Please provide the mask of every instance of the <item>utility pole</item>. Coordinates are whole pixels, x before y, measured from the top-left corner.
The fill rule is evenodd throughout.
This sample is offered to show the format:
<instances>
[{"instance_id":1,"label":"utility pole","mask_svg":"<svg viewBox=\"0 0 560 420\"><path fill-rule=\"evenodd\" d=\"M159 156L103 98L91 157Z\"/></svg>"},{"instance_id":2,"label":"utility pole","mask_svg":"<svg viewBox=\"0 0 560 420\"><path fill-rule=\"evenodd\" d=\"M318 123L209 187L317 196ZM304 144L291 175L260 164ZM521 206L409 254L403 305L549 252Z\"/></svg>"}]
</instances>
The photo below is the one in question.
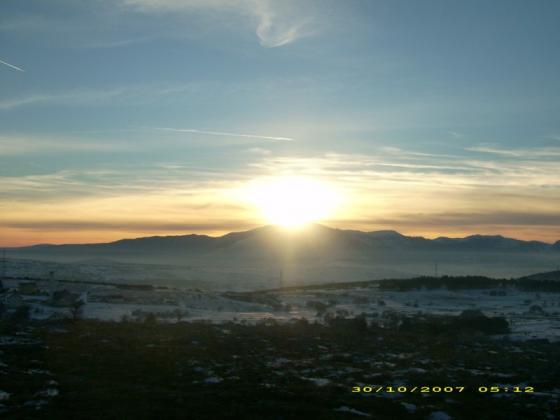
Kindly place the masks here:
<instances>
[{"instance_id":1,"label":"utility pole","mask_svg":"<svg viewBox=\"0 0 560 420\"><path fill-rule=\"evenodd\" d=\"M434 270L435 276L437 279L438 275L438 264L436 261L434 265Z\"/></svg>"}]
</instances>

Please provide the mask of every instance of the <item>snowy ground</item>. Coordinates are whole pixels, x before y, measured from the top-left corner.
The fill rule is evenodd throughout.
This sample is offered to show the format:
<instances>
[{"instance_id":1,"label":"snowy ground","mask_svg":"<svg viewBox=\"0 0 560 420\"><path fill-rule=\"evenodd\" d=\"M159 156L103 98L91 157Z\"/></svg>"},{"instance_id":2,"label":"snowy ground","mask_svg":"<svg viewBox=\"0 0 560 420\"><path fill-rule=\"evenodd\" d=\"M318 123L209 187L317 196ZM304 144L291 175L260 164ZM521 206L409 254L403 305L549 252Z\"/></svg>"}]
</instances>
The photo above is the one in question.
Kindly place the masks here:
<instances>
[{"instance_id":1,"label":"snowy ground","mask_svg":"<svg viewBox=\"0 0 560 420\"><path fill-rule=\"evenodd\" d=\"M374 261L370 259L346 259L333 261L326 259L302 260L286 262L278 262L248 259L200 260L184 261L181 265L121 262L108 260L89 260L69 263L12 258L8 258L6 264L7 277L91 281L118 283L149 284L182 288L201 288L205 290L224 291L228 290L247 291L293 286L312 285L350 281L362 281L395 278L410 278L422 275L432 275L434 271L434 261L427 256L425 260L417 255L415 261L405 258L401 261ZM439 262L439 273L443 275L482 275L497 278L513 278L554 269L554 264L547 260L531 265L521 257L517 265L515 259L509 264L494 263L488 255L484 260L472 260L466 257L449 263Z\"/></svg>"},{"instance_id":2,"label":"snowy ground","mask_svg":"<svg viewBox=\"0 0 560 420\"><path fill-rule=\"evenodd\" d=\"M560 340L560 293L522 292L513 287L502 291L506 295L498 296L492 295L492 289L479 289L452 291L448 289L399 291L384 291L374 287L359 287L339 289L299 289L234 296L220 292L178 289L130 290L116 287L51 281L37 281L38 287L46 293L42 296L22 296L31 307L34 318L48 318L54 314L69 315L69 308L49 306L47 293L57 290L65 289L84 296L87 291L87 302L83 308L83 317L104 320L120 320L126 317L133 319L138 318L141 314L154 313L161 319L173 322L177 320L177 316L184 320L207 320L213 322L220 322L233 320L251 322L271 318L280 321L296 318L304 318L313 321L328 313L352 316L365 313L368 319L383 323L383 318L392 313L411 315L422 314L447 315L457 315L466 309L479 309L489 316L504 316L510 323L512 332L511 337L519 339L540 338ZM5 286L17 289L20 280L5 281ZM323 314L318 314L316 306L319 301L326 309ZM535 306L543 311L534 311Z\"/></svg>"},{"instance_id":3,"label":"snowy ground","mask_svg":"<svg viewBox=\"0 0 560 420\"><path fill-rule=\"evenodd\" d=\"M356 288L342 290L315 290L311 293L293 292L282 292L282 300L299 308L304 308L307 301L335 302L329 311L346 310L353 314L367 313L381 315L394 312L411 315L418 314L457 315L466 309L477 309L482 311L488 316L504 316L510 323L513 338L547 338L560 341L560 293L550 293L521 292L513 288L507 291L505 296L491 296L489 289L481 289L454 291L444 290L424 290L400 292L396 291L381 291L375 288ZM530 313L529 308L534 305L540 306L544 313Z\"/></svg>"}]
</instances>

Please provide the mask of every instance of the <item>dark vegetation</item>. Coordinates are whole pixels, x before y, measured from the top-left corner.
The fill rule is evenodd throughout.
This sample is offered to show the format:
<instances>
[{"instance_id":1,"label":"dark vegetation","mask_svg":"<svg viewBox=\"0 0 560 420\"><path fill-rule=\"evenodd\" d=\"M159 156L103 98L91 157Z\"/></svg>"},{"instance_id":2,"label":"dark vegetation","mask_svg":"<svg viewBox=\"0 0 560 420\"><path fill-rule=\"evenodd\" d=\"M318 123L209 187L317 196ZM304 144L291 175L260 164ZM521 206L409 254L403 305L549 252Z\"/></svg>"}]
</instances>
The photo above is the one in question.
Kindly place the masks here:
<instances>
[{"instance_id":1,"label":"dark vegetation","mask_svg":"<svg viewBox=\"0 0 560 420\"><path fill-rule=\"evenodd\" d=\"M424 288L427 289L446 288L450 290L471 289L481 289L500 288L515 287L523 291L560 292L560 281L550 280L542 280L529 278L511 279L495 279L482 276L450 276L432 277L425 276L410 279L388 280L381 280L376 282L381 290L392 290L405 291Z\"/></svg>"},{"instance_id":2,"label":"dark vegetation","mask_svg":"<svg viewBox=\"0 0 560 420\"><path fill-rule=\"evenodd\" d=\"M255 325L232 323L217 325L201 322L159 323L155 316L146 316L142 322L106 322L78 319L54 322L5 321L0 327L0 336L15 339L2 341L0 389L12 395L2 404L0 415L7 419L38 418L63 419L319 419L360 418L354 414L335 411L341 407L349 407L379 419L412 418L425 419L434 411L443 411L457 419L533 419L558 418L558 407L547 392L558 387L560 368L556 362L560 344L541 341L511 342L504 335L491 338L481 325L492 320L473 310L458 317L427 317L410 320L397 317L384 325L369 322L362 316L348 318L328 316L322 324L298 320L282 324L270 319ZM464 386L468 389L460 394L362 394L351 394L351 387L357 385ZM473 392L477 387L499 384L531 385L541 394L511 394L500 397ZM410 413L402 402L416 405L416 411Z\"/></svg>"},{"instance_id":3,"label":"dark vegetation","mask_svg":"<svg viewBox=\"0 0 560 420\"><path fill-rule=\"evenodd\" d=\"M147 284L127 284L114 282L104 281L77 280L65 279L57 279L56 282L58 283L77 284L83 284L95 286L111 286L119 289L126 290L138 290L145 291L162 290L166 290L170 288L167 286L158 286ZM22 276L12 277L3 277L7 280L16 280L39 281L43 281L46 279L42 277Z\"/></svg>"},{"instance_id":4,"label":"dark vegetation","mask_svg":"<svg viewBox=\"0 0 560 420\"><path fill-rule=\"evenodd\" d=\"M486 289L514 287L524 291L560 292L560 280L545 273L537 275L512 279L497 279L484 276L423 276L406 279L394 279L372 280L348 282L339 282L323 284L300 286L291 286L278 289L271 289L258 292L249 292L253 294L293 290L330 290L351 289L363 287L377 287L383 290L405 291L424 288L429 289L446 288L450 290L471 289Z\"/></svg>"},{"instance_id":5,"label":"dark vegetation","mask_svg":"<svg viewBox=\"0 0 560 420\"><path fill-rule=\"evenodd\" d=\"M268 293L254 292L224 292L223 296L229 299L237 300L245 302L256 303L270 306L273 310L278 311L289 311L290 308L282 303L277 296Z\"/></svg>"},{"instance_id":6,"label":"dark vegetation","mask_svg":"<svg viewBox=\"0 0 560 420\"><path fill-rule=\"evenodd\" d=\"M451 335L460 334L479 333L491 335L502 334L506 334L510 331L508 323L506 319L502 317L488 317L481 312L476 310L467 310L462 312L460 316L447 316L425 315L414 317L403 317L398 325L400 331L407 331L414 332L418 334L444 334Z\"/></svg>"}]
</instances>

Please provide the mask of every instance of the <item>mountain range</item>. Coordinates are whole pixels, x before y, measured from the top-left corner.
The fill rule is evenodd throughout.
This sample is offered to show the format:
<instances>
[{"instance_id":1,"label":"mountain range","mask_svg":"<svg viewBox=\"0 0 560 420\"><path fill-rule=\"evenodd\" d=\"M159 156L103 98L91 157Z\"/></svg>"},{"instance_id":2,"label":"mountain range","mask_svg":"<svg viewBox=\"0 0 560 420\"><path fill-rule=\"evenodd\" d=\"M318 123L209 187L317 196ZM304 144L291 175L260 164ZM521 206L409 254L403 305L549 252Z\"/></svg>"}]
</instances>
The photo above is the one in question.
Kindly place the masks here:
<instances>
[{"instance_id":1,"label":"mountain range","mask_svg":"<svg viewBox=\"0 0 560 420\"><path fill-rule=\"evenodd\" d=\"M515 278L556 269L560 262L560 241L553 244L536 241L526 241L498 236L473 235L462 238L441 237L433 239L406 235L390 230L367 232L331 228L323 225L315 224L299 229L289 229L273 226L265 226L242 232L234 232L218 237L202 235L156 236L94 244L40 245L7 249L8 271L11 276L41 278L55 273L56 278L168 285L223 290L249 290L297 285L412 277L424 275L482 275L498 278Z\"/></svg>"},{"instance_id":2,"label":"mountain range","mask_svg":"<svg viewBox=\"0 0 560 420\"><path fill-rule=\"evenodd\" d=\"M106 258L117 260L147 259L153 261L176 261L204 258L241 258L250 260L276 258L294 258L298 259L321 258L342 258L397 257L403 254L464 253L551 254L560 256L560 240L553 244L537 241L527 241L509 238L498 235L473 235L461 238L440 237L433 239L404 235L392 230L366 232L331 228L320 224L314 224L303 228L292 230L275 226L265 226L247 231L230 233L219 237L192 234L176 236L158 236L119 240L111 243L56 245L46 244L10 249L9 254L19 257L35 257L43 259L64 260L68 261L85 259Z\"/></svg>"}]
</instances>

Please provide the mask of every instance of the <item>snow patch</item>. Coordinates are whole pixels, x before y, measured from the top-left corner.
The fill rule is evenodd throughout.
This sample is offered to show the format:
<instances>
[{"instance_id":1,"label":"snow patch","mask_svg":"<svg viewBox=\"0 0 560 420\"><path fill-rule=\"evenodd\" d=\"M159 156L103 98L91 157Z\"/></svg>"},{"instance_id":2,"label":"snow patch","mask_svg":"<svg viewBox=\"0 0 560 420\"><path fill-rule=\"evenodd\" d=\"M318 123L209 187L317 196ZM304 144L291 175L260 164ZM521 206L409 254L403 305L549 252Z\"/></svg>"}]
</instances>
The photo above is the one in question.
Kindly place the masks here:
<instances>
[{"instance_id":1,"label":"snow patch","mask_svg":"<svg viewBox=\"0 0 560 420\"><path fill-rule=\"evenodd\" d=\"M432 412L428 418L428 420L452 420L452 417L443 411L434 411L436 412Z\"/></svg>"},{"instance_id":2,"label":"snow patch","mask_svg":"<svg viewBox=\"0 0 560 420\"><path fill-rule=\"evenodd\" d=\"M367 413L359 411L355 409L346 406L342 406L338 408L333 411L342 412L344 412L354 414L360 416L367 417L371 417L371 415Z\"/></svg>"},{"instance_id":3,"label":"snow patch","mask_svg":"<svg viewBox=\"0 0 560 420\"><path fill-rule=\"evenodd\" d=\"M413 413L417 410L417 406L414 404L403 402L402 403L401 403L403 406L409 413Z\"/></svg>"},{"instance_id":4,"label":"snow patch","mask_svg":"<svg viewBox=\"0 0 560 420\"><path fill-rule=\"evenodd\" d=\"M219 383L223 381L223 379L219 377L209 377L204 380L204 383L209 384L215 384Z\"/></svg>"}]
</instances>

